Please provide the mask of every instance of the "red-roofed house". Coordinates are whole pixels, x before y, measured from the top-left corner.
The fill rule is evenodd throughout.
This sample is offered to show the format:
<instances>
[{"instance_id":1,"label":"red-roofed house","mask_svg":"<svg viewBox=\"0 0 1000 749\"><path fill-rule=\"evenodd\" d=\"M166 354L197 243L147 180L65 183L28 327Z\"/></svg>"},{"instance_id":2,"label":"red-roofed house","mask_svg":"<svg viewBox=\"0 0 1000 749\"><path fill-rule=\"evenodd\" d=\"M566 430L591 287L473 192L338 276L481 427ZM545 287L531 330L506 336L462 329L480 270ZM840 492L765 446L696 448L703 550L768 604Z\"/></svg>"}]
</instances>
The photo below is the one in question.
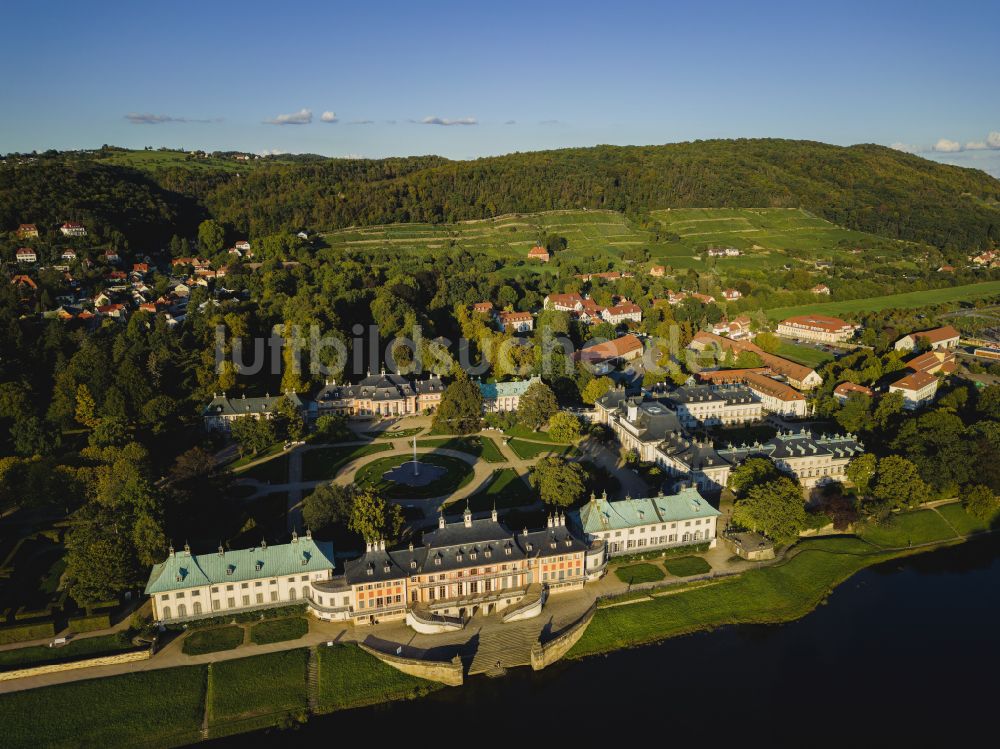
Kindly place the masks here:
<instances>
[{"instance_id":1,"label":"red-roofed house","mask_svg":"<svg viewBox=\"0 0 1000 749\"><path fill-rule=\"evenodd\" d=\"M617 325L627 321L632 321L638 323L642 321L642 313L640 307L627 299L621 299L617 305L606 308L601 312L602 319L610 324Z\"/></svg>"},{"instance_id":2,"label":"red-roofed house","mask_svg":"<svg viewBox=\"0 0 1000 749\"><path fill-rule=\"evenodd\" d=\"M734 288L728 288L723 291L723 297L728 301L734 301L739 299L743 296L740 291Z\"/></svg>"},{"instance_id":3,"label":"red-roofed house","mask_svg":"<svg viewBox=\"0 0 1000 749\"><path fill-rule=\"evenodd\" d=\"M39 238L39 232L35 224L20 224L17 230L16 234L19 239Z\"/></svg>"},{"instance_id":4,"label":"red-roofed house","mask_svg":"<svg viewBox=\"0 0 1000 749\"><path fill-rule=\"evenodd\" d=\"M665 274L665 267L660 265L653 265L649 271L649 275L655 277L663 277Z\"/></svg>"},{"instance_id":5,"label":"red-roofed house","mask_svg":"<svg viewBox=\"0 0 1000 749\"><path fill-rule=\"evenodd\" d=\"M558 311L573 312L578 312L584 309L583 298L577 293L566 293L564 294L551 294L545 297L543 301L543 307L546 309L553 309Z\"/></svg>"},{"instance_id":6,"label":"red-roofed house","mask_svg":"<svg viewBox=\"0 0 1000 749\"><path fill-rule=\"evenodd\" d=\"M497 319L506 332L528 332L533 330L533 318L530 312L500 312Z\"/></svg>"},{"instance_id":7,"label":"red-roofed house","mask_svg":"<svg viewBox=\"0 0 1000 749\"><path fill-rule=\"evenodd\" d=\"M528 252L527 257L530 260L538 260L542 262L548 262L550 259L550 253L543 247L539 246L535 246Z\"/></svg>"},{"instance_id":8,"label":"red-roofed house","mask_svg":"<svg viewBox=\"0 0 1000 749\"><path fill-rule=\"evenodd\" d=\"M71 248L67 248L62 252L61 256L62 260L69 262L75 261L77 258L77 254L75 250Z\"/></svg>"},{"instance_id":9,"label":"red-roofed house","mask_svg":"<svg viewBox=\"0 0 1000 749\"><path fill-rule=\"evenodd\" d=\"M65 222L60 228L61 233L65 236L70 236L79 237L86 236L87 233L85 228L82 224L74 222Z\"/></svg>"},{"instance_id":10,"label":"red-roofed house","mask_svg":"<svg viewBox=\"0 0 1000 749\"><path fill-rule=\"evenodd\" d=\"M779 323L776 332L780 336L826 342L840 342L845 341L853 337L857 327L839 318L821 315L801 315L788 318Z\"/></svg>"},{"instance_id":11,"label":"red-roofed house","mask_svg":"<svg viewBox=\"0 0 1000 749\"><path fill-rule=\"evenodd\" d=\"M903 408L910 410L915 410L934 401L938 384L938 377L926 371L916 371L901 378L889 386L889 392L900 392L904 398Z\"/></svg>"},{"instance_id":12,"label":"red-roofed house","mask_svg":"<svg viewBox=\"0 0 1000 749\"><path fill-rule=\"evenodd\" d=\"M126 308L124 304L116 303L112 304L108 304L97 307L96 311L98 315L120 319L124 318L126 314Z\"/></svg>"},{"instance_id":13,"label":"red-roofed house","mask_svg":"<svg viewBox=\"0 0 1000 749\"><path fill-rule=\"evenodd\" d=\"M817 284L816 286L812 287L811 292L818 295L830 295L830 291L829 287L824 284Z\"/></svg>"},{"instance_id":14,"label":"red-roofed house","mask_svg":"<svg viewBox=\"0 0 1000 749\"><path fill-rule=\"evenodd\" d=\"M116 250L112 249L108 249L103 253L104 261L113 264L119 262L120 258Z\"/></svg>"},{"instance_id":15,"label":"red-roofed house","mask_svg":"<svg viewBox=\"0 0 1000 749\"><path fill-rule=\"evenodd\" d=\"M134 273L145 274L149 272L149 263L134 263L132 270Z\"/></svg>"},{"instance_id":16,"label":"red-roofed house","mask_svg":"<svg viewBox=\"0 0 1000 749\"><path fill-rule=\"evenodd\" d=\"M870 388L850 382L846 382L841 383L834 389L833 394L840 403L845 403L852 393L859 393L870 398L874 397L874 393Z\"/></svg>"},{"instance_id":17,"label":"red-roofed house","mask_svg":"<svg viewBox=\"0 0 1000 749\"><path fill-rule=\"evenodd\" d=\"M17 262L26 263L33 263L37 261L37 255L34 249L22 247L18 249L15 254Z\"/></svg>"},{"instance_id":18,"label":"red-roofed house","mask_svg":"<svg viewBox=\"0 0 1000 749\"><path fill-rule=\"evenodd\" d=\"M958 346L960 337L960 331L949 325L929 330L911 333L899 339L894 346L895 350L902 351L910 351L916 346L919 339L925 339L932 349L952 349Z\"/></svg>"},{"instance_id":19,"label":"red-roofed house","mask_svg":"<svg viewBox=\"0 0 1000 749\"><path fill-rule=\"evenodd\" d=\"M493 313L494 307L492 302L487 301L483 302L476 303L472 305L472 311L476 313L481 313L489 315Z\"/></svg>"},{"instance_id":20,"label":"red-roofed house","mask_svg":"<svg viewBox=\"0 0 1000 749\"><path fill-rule=\"evenodd\" d=\"M584 348L574 353L574 360L590 364L594 367L594 372L603 374L611 370L617 361L630 361L641 356L643 352L643 345L641 340L633 334L628 334L616 339Z\"/></svg>"}]
</instances>

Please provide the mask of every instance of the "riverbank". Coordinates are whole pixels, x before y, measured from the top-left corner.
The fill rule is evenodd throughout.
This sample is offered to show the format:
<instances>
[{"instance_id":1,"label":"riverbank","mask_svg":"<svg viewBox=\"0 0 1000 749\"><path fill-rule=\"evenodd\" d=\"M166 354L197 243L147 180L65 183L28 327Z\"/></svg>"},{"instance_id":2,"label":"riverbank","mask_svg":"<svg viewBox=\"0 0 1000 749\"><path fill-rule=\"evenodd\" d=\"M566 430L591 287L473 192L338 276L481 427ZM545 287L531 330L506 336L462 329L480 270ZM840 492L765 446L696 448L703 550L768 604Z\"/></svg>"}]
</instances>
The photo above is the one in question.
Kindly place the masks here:
<instances>
[{"instance_id":1,"label":"riverbank","mask_svg":"<svg viewBox=\"0 0 1000 749\"><path fill-rule=\"evenodd\" d=\"M275 726L291 726L328 712L458 691L402 674L351 645L318 646L203 665L169 668L24 691L0 696L0 723L6 727L5 745L14 747L112 744L118 746L173 746ZM985 528L970 518L958 504L899 515L891 526L863 529L858 536L835 536L801 541L779 562L737 575L628 594L603 601L584 635L565 658L575 660L732 624L771 624L803 618L821 604L833 589L864 568L896 558L963 543L970 534L982 534ZM548 669L536 678L547 679Z\"/></svg>"}]
</instances>

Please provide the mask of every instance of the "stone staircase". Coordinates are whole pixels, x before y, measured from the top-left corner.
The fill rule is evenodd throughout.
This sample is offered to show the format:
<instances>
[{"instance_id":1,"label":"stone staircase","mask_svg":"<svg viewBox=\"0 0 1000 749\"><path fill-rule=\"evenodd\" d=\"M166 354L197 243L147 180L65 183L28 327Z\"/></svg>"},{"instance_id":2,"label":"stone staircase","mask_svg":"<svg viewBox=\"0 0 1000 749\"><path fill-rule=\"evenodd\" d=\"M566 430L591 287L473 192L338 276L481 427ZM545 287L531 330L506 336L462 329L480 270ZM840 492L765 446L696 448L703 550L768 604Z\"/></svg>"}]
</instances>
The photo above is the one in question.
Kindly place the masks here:
<instances>
[{"instance_id":1,"label":"stone staircase","mask_svg":"<svg viewBox=\"0 0 1000 749\"><path fill-rule=\"evenodd\" d=\"M315 713L318 704L319 696L319 659L317 651L315 647L308 649L307 676L307 690L309 711Z\"/></svg>"},{"instance_id":2,"label":"stone staircase","mask_svg":"<svg viewBox=\"0 0 1000 749\"><path fill-rule=\"evenodd\" d=\"M468 674L484 674L488 676L499 676L504 674L507 668L530 665L530 657L532 646L538 641L539 629L538 623L533 623L506 625L481 632L477 649L468 668Z\"/></svg>"}]
</instances>

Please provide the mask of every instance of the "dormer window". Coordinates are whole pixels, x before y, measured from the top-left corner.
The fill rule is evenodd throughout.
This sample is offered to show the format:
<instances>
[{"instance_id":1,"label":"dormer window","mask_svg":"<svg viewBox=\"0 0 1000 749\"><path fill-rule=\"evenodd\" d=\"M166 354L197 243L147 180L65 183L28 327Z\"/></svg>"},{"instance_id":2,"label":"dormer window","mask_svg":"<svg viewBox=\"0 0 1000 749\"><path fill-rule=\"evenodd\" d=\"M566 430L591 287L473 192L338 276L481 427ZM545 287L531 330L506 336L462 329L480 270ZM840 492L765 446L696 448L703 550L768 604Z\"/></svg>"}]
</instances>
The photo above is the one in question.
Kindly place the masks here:
<instances>
[{"instance_id":1,"label":"dormer window","mask_svg":"<svg viewBox=\"0 0 1000 749\"><path fill-rule=\"evenodd\" d=\"M505 548L505 554L509 556L511 555L512 551L511 546L510 548L509 546Z\"/></svg>"},{"instance_id":2,"label":"dormer window","mask_svg":"<svg viewBox=\"0 0 1000 749\"><path fill-rule=\"evenodd\" d=\"M231 575L234 574L235 570L235 565L231 564L227 566L226 573L227 575Z\"/></svg>"},{"instance_id":3,"label":"dormer window","mask_svg":"<svg viewBox=\"0 0 1000 749\"><path fill-rule=\"evenodd\" d=\"M435 565L436 565L440 566L441 562L441 558L440 557L436 557L434 560Z\"/></svg>"},{"instance_id":4,"label":"dormer window","mask_svg":"<svg viewBox=\"0 0 1000 749\"><path fill-rule=\"evenodd\" d=\"M471 552L469 556L470 556L470 559L474 561L477 557L477 553L475 552Z\"/></svg>"},{"instance_id":5,"label":"dormer window","mask_svg":"<svg viewBox=\"0 0 1000 749\"><path fill-rule=\"evenodd\" d=\"M415 560L411 560L410 564L410 568L412 569L416 569L417 565L417 563Z\"/></svg>"},{"instance_id":6,"label":"dormer window","mask_svg":"<svg viewBox=\"0 0 1000 749\"><path fill-rule=\"evenodd\" d=\"M484 553L484 554L487 559L490 558L491 558L492 554L491 550L486 550Z\"/></svg>"},{"instance_id":7,"label":"dormer window","mask_svg":"<svg viewBox=\"0 0 1000 749\"><path fill-rule=\"evenodd\" d=\"M370 576L372 576L374 574L374 570L372 567L368 567L366 570L366 574Z\"/></svg>"},{"instance_id":8,"label":"dormer window","mask_svg":"<svg viewBox=\"0 0 1000 749\"><path fill-rule=\"evenodd\" d=\"M456 556L456 561L458 562L462 562L463 560L463 555L460 553L459 552Z\"/></svg>"},{"instance_id":9,"label":"dormer window","mask_svg":"<svg viewBox=\"0 0 1000 749\"><path fill-rule=\"evenodd\" d=\"M256 571L260 571L262 569L263 565L262 561L257 561L255 565L255 567Z\"/></svg>"}]
</instances>

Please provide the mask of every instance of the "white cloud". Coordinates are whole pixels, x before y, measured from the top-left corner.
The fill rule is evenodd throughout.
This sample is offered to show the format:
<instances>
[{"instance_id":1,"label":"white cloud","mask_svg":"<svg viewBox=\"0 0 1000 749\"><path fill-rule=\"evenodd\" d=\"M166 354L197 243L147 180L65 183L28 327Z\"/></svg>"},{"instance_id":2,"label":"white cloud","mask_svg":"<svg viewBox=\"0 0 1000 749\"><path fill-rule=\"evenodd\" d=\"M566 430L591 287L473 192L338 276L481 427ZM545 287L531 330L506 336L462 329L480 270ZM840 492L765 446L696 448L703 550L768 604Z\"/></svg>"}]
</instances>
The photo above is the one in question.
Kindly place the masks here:
<instances>
[{"instance_id":1,"label":"white cloud","mask_svg":"<svg viewBox=\"0 0 1000 749\"><path fill-rule=\"evenodd\" d=\"M962 150L961 143L941 137L933 147L934 151L949 153L958 152Z\"/></svg>"},{"instance_id":2,"label":"white cloud","mask_svg":"<svg viewBox=\"0 0 1000 749\"><path fill-rule=\"evenodd\" d=\"M279 149L265 149L258 154L263 157L268 156L278 156L287 154L289 152Z\"/></svg>"},{"instance_id":3,"label":"white cloud","mask_svg":"<svg viewBox=\"0 0 1000 749\"><path fill-rule=\"evenodd\" d=\"M354 125L369 125L374 124L374 120L368 119L360 119L356 120L349 121L349 124Z\"/></svg>"},{"instance_id":4,"label":"white cloud","mask_svg":"<svg viewBox=\"0 0 1000 749\"><path fill-rule=\"evenodd\" d=\"M438 117L425 117L420 123L424 124L448 126L457 125L477 125L478 123L477 119L473 117L469 117L456 119L450 119Z\"/></svg>"},{"instance_id":5,"label":"white cloud","mask_svg":"<svg viewBox=\"0 0 1000 749\"><path fill-rule=\"evenodd\" d=\"M986 150L988 147L987 143L983 141L970 141L965 144L964 150Z\"/></svg>"},{"instance_id":6,"label":"white cloud","mask_svg":"<svg viewBox=\"0 0 1000 749\"><path fill-rule=\"evenodd\" d=\"M338 120L337 116L334 112L330 111L324 111L321 116L320 120L325 123L336 123Z\"/></svg>"},{"instance_id":7,"label":"white cloud","mask_svg":"<svg viewBox=\"0 0 1000 749\"><path fill-rule=\"evenodd\" d=\"M304 108L297 112L286 114L280 114L272 119L265 120L263 124L282 125L296 125L311 124L313 117L311 110Z\"/></svg>"},{"instance_id":8,"label":"white cloud","mask_svg":"<svg viewBox=\"0 0 1000 749\"><path fill-rule=\"evenodd\" d=\"M918 153L921 149L916 146L899 142L891 144L890 148L903 152L908 153Z\"/></svg>"},{"instance_id":9,"label":"white cloud","mask_svg":"<svg viewBox=\"0 0 1000 749\"><path fill-rule=\"evenodd\" d=\"M987 146L991 149L1000 149L1000 132L992 131L987 135L986 142Z\"/></svg>"},{"instance_id":10,"label":"white cloud","mask_svg":"<svg viewBox=\"0 0 1000 749\"><path fill-rule=\"evenodd\" d=\"M221 118L211 119L196 119L181 117L176 117L162 114L142 113L137 113L133 112L124 116L130 123L140 125L151 125L167 123L201 123L222 122Z\"/></svg>"}]
</instances>

